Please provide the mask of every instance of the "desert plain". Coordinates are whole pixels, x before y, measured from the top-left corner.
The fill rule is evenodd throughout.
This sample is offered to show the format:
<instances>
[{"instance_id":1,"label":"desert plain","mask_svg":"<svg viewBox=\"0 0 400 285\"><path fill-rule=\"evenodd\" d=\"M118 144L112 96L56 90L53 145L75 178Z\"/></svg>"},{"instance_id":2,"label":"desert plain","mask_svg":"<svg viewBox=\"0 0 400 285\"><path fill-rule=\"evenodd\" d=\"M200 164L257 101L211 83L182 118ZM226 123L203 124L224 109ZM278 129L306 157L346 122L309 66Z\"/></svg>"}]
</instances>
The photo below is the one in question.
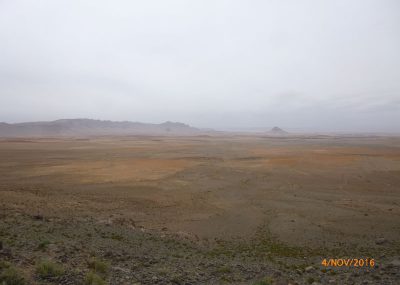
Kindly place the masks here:
<instances>
[{"instance_id":1,"label":"desert plain","mask_svg":"<svg viewBox=\"0 0 400 285\"><path fill-rule=\"evenodd\" d=\"M279 136L223 134L211 136L112 136L84 138L2 138L0 142L0 273L14 267L26 284L400 284L400 137L380 136ZM374 259L374 266L324 266L320 263L326 258L353 258ZM43 274L40 268L44 261L58 266L54 274Z\"/></svg>"}]
</instances>

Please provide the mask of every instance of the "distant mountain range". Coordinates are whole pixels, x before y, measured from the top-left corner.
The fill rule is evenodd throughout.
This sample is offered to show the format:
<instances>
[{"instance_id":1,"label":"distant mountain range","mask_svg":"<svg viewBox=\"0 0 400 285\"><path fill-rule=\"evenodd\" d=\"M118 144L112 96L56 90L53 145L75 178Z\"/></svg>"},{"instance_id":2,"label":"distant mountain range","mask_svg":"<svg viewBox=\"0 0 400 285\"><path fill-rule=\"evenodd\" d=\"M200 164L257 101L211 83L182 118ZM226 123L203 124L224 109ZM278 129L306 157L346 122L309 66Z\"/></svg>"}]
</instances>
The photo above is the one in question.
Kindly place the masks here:
<instances>
[{"instance_id":1,"label":"distant mountain range","mask_svg":"<svg viewBox=\"0 0 400 285\"><path fill-rule=\"evenodd\" d=\"M9 124L7 123L0 123L0 137L17 137L60 136L91 136L114 135L197 135L212 132L212 130L204 130L192 127L186 124L175 122L167 122L159 124L155 124L136 122L123 121L119 122L88 119L62 119L60 120L45 122L33 122Z\"/></svg>"}]
</instances>

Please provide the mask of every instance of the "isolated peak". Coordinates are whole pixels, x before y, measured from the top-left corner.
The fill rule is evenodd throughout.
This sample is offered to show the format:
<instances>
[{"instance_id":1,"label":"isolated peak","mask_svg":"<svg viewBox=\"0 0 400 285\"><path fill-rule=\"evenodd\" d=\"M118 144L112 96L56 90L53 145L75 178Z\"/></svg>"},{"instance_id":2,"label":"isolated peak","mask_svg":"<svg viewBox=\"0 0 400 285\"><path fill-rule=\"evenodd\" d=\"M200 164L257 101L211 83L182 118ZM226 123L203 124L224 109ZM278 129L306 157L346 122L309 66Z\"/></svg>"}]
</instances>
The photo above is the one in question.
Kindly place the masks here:
<instances>
[{"instance_id":1,"label":"isolated peak","mask_svg":"<svg viewBox=\"0 0 400 285\"><path fill-rule=\"evenodd\" d=\"M272 128L269 132L271 134L275 134L280 135L287 134L289 133L279 127L276 126Z\"/></svg>"}]
</instances>

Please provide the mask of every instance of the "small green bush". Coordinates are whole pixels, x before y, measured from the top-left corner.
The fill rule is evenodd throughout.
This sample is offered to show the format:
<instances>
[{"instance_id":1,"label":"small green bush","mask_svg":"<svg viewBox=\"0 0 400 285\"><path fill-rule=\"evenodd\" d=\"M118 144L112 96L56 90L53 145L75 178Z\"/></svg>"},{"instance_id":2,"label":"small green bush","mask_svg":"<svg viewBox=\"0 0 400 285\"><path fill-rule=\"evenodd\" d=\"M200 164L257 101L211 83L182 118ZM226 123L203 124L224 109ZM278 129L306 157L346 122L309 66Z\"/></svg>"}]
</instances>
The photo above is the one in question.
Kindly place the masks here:
<instances>
[{"instance_id":1,"label":"small green bush","mask_svg":"<svg viewBox=\"0 0 400 285\"><path fill-rule=\"evenodd\" d=\"M258 281L252 284L255 285L270 285L272 284L272 280L269 278L265 278L265 279Z\"/></svg>"},{"instance_id":2,"label":"small green bush","mask_svg":"<svg viewBox=\"0 0 400 285\"><path fill-rule=\"evenodd\" d=\"M23 273L16 269L16 268L9 266L11 267L7 267L0 275L0 284L3 285L25 285L26 283L24 276L23 278Z\"/></svg>"},{"instance_id":3,"label":"small green bush","mask_svg":"<svg viewBox=\"0 0 400 285\"><path fill-rule=\"evenodd\" d=\"M119 241L123 240L123 236L118 234L112 233L111 235L111 239Z\"/></svg>"},{"instance_id":4,"label":"small green bush","mask_svg":"<svg viewBox=\"0 0 400 285\"><path fill-rule=\"evenodd\" d=\"M219 267L217 270L218 273L231 273L232 271L230 267L226 266L221 266L223 267Z\"/></svg>"},{"instance_id":5,"label":"small green bush","mask_svg":"<svg viewBox=\"0 0 400 285\"><path fill-rule=\"evenodd\" d=\"M0 260L0 271L7 268L11 267L11 263L2 260L1 262Z\"/></svg>"},{"instance_id":6,"label":"small green bush","mask_svg":"<svg viewBox=\"0 0 400 285\"><path fill-rule=\"evenodd\" d=\"M90 272L87 274L86 275L84 283L86 285L105 285L107 284L100 276L93 272Z\"/></svg>"},{"instance_id":7,"label":"small green bush","mask_svg":"<svg viewBox=\"0 0 400 285\"><path fill-rule=\"evenodd\" d=\"M94 271L95 273L99 273L105 275L107 274L110 266L107 262L100 260L96 258L93 258L88 261L88 267Z\"/></svg>"},{"instance_id":8,"label":"small green bush","mask_svg":"<svg viewBox=\"0 0 400 285\"><path fill-rule=\"evenodd\" d=\"M64 274L64 272L63 268L59 265L50 261L43 261L39 263L36 268L36 273L37 273L39 277L43 278L52 277L56 277L60 276Z\"/></svg>"},{"instance_id":9,"label":"small green bush","mask_svg":"<svg viewBox=\"0 0 400 285\"><path fill-rule=\"evenodd\" d=\"M50 243L50 241L46 240L41 241L38 245L38 249L43 251L44 250L47 248Z\"/></svg>"}]
</instances>

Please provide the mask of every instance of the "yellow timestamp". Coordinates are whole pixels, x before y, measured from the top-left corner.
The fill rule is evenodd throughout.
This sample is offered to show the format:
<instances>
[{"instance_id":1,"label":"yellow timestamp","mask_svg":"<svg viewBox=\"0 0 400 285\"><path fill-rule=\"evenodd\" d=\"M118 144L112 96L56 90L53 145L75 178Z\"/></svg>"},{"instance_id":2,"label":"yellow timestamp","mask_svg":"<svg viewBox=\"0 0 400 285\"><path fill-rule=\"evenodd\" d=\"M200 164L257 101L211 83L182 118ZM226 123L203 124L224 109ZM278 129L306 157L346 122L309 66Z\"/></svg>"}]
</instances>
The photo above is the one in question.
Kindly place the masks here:
<instances>
[{"instance_id":1,"label":"yellow timestamp","mask_svg":"<svg viewBox=\"0 0 400 285\"><path fill-rule=\"evenodd\" d=\"M375 265L375 259L371 258L330 258L328 259L323 259L321 263L322 266L327 267L374 267Z\"/></svg>"}]
</instances>

